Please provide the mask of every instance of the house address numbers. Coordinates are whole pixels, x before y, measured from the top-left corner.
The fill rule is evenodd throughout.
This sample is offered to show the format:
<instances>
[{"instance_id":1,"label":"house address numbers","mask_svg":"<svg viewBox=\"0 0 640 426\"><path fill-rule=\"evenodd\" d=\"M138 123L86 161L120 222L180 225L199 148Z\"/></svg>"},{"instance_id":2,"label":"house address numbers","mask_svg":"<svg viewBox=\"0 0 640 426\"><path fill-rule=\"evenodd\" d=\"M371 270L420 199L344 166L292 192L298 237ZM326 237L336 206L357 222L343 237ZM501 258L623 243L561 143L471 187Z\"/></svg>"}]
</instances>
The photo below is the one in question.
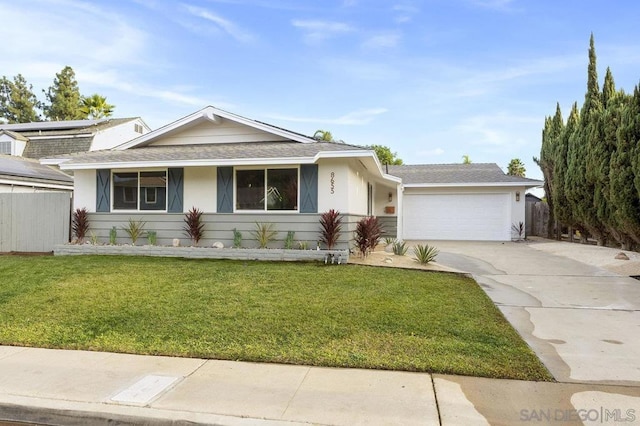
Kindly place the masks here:
<instances>
[{"instance_id":1,"label":"house address numbers","mask_svg":"<svg viewBox=\"0 0 640 426\"><path fill-rule=\"evenodd\" d=\"M335 173L332 171L330 174L330 193L333 194L335 193Z\"/></svg>"}]
</instances>

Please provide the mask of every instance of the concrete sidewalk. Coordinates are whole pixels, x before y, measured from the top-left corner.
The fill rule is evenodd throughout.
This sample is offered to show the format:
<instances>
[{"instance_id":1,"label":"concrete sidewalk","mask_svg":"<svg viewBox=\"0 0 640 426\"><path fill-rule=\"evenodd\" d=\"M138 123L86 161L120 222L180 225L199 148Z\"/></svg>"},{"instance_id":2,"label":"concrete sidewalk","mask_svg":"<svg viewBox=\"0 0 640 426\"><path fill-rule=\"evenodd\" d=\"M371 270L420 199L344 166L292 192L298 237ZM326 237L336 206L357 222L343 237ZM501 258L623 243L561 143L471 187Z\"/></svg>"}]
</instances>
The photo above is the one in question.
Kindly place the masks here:
<instances>
[{"instance_id":1,"label":"concrete sidewalk","mask_svg":"<svg viewBox=\"0 0 640 426\"><path fill-rule=\"evenodd\" d=\"M332 425L447 425L540 423L538 418L547 416L559 424L581 424L579 417L588 415L599 424L614 424L635 415L640 421L640 388L632 387L545 383L356 369L339 369L223 361L0 346L0 419L45 424L207 424L241 426L250 425L288 425L309 424Z\"/></svg>"}]
</instances>

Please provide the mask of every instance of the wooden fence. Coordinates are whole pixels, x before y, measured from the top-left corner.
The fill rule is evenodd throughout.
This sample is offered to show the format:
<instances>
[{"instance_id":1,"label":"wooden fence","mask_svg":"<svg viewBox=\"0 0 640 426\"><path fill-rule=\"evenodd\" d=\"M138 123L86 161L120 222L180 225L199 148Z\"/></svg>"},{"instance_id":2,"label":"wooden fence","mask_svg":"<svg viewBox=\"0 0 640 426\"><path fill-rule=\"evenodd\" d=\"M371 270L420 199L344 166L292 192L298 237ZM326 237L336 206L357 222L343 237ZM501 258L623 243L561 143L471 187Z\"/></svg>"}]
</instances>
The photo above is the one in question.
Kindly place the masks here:
<instances>
[{"instance_id":1,"label":"wooden fence","mask_svg":"<svg viewBox=\"0 0 640 426\"><path fill-rule=\"evenodd\" d=\"M547 226L549 219L549 208L547 203L540 201L533 203L527 203L525 212L526 218L526 236L538 236L547 237Z\"/></svg>"},{"instance_id":2,"label":"wooden fence","mask_svg":"<svg viewBox=\"0 0 640 426\"><path fill-rule=\"evenodd\" d=\"M69 242L71 206L69 192L42 192L40 193L0 193L0 252L51 252L55 245Z\"/></svg>"}]
</instances>

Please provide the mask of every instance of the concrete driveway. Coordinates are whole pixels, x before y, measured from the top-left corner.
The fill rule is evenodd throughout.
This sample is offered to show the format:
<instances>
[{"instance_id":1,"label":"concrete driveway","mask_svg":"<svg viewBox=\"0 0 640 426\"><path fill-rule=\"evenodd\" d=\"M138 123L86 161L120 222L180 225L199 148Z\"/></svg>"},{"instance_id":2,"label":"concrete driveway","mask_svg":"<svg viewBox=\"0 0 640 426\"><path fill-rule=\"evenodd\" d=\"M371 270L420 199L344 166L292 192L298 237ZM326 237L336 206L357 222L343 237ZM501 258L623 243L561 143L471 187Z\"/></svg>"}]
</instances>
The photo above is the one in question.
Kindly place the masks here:
<instances>
[{"instance_id":1,"label":"concrete driveway","mask_svg":"<svg viewBox=\"0 0 640 426\"><path fill-rule=\"evenodd\" d=\"M451 242L439 241L434 244L441 250L436 262L466 272L472 275L559 382L588 383L640 386L640 281L611 272L596 266L545 251L544 244L537 243L465 242ZM610 250L612 259L617 251Z\"/></svg>"}]
</instances>

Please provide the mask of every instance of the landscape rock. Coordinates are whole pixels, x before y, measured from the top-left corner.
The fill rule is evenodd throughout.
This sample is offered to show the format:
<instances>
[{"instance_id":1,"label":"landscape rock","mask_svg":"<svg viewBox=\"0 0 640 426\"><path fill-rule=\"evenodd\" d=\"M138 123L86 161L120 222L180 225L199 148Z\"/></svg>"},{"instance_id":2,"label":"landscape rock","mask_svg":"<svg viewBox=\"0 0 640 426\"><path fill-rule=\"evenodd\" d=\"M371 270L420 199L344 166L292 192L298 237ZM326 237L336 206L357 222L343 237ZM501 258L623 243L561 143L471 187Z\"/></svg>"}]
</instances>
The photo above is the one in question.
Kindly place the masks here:
<instances>
[{"instance_id":1,"label":"landscape rock","mask_svg":"<svg viewBox=\"0 0 640 426\"><path fill-rule=\"evenodd\" d=\"M393 246L394 245L391 244L387 245L384 249L384 251L388 253L392 253L393 251Z\"/></svg>"},{"instance_id":2,"label":"landscape rock","mask_svg":"<svg viewBox=\"0 0 640 426\"><path fill-rule=\"evenodd\" d=\"M213 248L220 249L224 248L224 244L222 242L218 241L216 242L214 242L212 246Z\"/></svg>"},{"instance_id":3,"label":"landscape rock","mask_svg":"<svg viewBox=\"0 0 640 426\"><path fill-rule=\"evenodd\" d=\"M386 257L383 261L384 263L388 263L389 264L393 263L393 259L390 257Z\"/></svg>"},{"instance_id":4,"label":"landscape rock","mask_svg":"<svg viewBox=\"0 0 640 426\"><path fill-rule=\"evenodd\" d=\"M616 260L629 260L629 257L623 252L619 252L615 257Z\"/></svg>"}]
</instances>

